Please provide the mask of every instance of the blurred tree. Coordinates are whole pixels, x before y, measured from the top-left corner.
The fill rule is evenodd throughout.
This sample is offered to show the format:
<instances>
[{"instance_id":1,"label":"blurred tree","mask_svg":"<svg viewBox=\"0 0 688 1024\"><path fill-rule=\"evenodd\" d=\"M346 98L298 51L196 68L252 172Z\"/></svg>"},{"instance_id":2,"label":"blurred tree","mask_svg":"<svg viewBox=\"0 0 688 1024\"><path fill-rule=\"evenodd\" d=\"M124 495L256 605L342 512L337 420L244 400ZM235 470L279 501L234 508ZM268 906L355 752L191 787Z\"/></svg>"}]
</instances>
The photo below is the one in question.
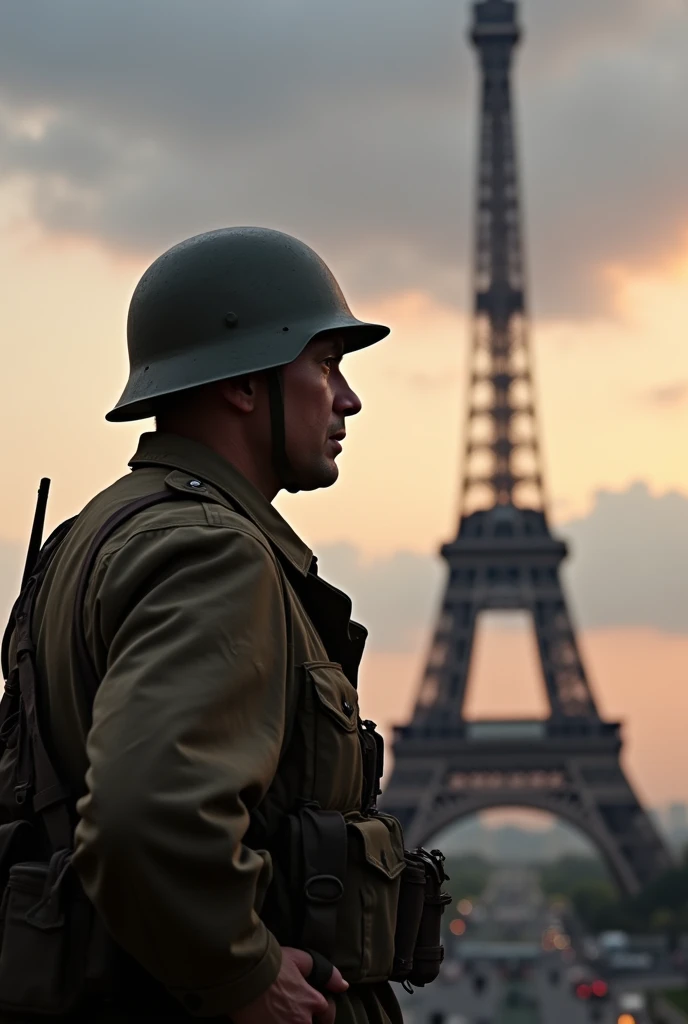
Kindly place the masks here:
<instances>
[{"instance_id":1,"label":"blurred tree","mask_svg":"<svg viewBox=\"0 0 688 1024\"><path fill-rule=\"evenodd\" d=\"M568 856L550 864L543 865L540 870L541 883L546 894L562 896L569 901L584 924L592 932L621 929L632 933L654 932L668 935L672 949L677 946L679 934L688 931L688 850L679 864L666 872L635 897L621 897L602 862L592 859Z\"/></svg>"},{"instance_id":2,"label":"blurred tree","mask_svg":"<svg viewBox=\"0 0 688 1024\"><path fill-rule=\"evenodd\" d=\"M445 869L450 879L443 888L450 892L455 902L463 898L469 898L474 899L481 894L494 867L490 862L474 854L463 856L449 856L445 863Z\"/></svg>"},{"instance_id":3,"label":"blurred tree","mask_svg":"<svg viewBox=\"0 0 688 1024\"><path fill-rule=\"evenodd\" d=\"M556 861L542 865L540 872L541 883L544 891L547 895L560 895L570 898L577 886L591 882L608 883L610 892L614 891L608 872L602 862L591 858L568 855Z\"/></svg>"}]
</instances>

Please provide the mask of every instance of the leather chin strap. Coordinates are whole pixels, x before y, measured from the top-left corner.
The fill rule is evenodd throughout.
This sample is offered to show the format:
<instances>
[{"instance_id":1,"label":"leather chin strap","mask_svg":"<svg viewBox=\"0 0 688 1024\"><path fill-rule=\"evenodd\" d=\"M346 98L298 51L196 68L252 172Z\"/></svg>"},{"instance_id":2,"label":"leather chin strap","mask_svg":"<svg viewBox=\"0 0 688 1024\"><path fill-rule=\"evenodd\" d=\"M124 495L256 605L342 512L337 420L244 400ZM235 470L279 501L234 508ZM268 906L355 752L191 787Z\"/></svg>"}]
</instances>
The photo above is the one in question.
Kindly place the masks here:
<instances>
[{"instance_id":1,"label":"leather chin strap","mask_svg":"<svg viewBox=\"0 0 688 1024\"><path fill-rule=\"evenodd\" d=\"M268 388L272 437L272 464L279 481L284 488L291 493L297 493L300 489L297 483L293 469L289 461L286 451L285 418L282 371L280 366L267 371Z\"/></svg>"}]
</instances>

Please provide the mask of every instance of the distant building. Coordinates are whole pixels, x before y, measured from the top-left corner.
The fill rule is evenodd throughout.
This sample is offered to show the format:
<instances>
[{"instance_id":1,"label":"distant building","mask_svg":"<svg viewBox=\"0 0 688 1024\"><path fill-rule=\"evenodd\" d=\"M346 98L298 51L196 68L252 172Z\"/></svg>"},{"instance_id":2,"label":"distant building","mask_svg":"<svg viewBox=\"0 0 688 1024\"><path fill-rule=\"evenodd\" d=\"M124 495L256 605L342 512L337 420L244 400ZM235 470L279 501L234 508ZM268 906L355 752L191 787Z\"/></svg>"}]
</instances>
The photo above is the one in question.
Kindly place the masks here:
<instances>
[{"instance_id":1,"label":"distant building","mask_svg":"<svg viewBox=\"0 0 688 1024\"><path fill-rule=\"evenodd\" d=\"M599 856L586 837L565 822L553 820L551 825L540 828L529 827L525 824L489 824L476 815L455 824L442 837L442 845L446 852L461 855L475 854L495 864L528 864L549 863L567 856L594 857ZM652 809L648 812L654 824L675 852L681 854L688 849L688 804L677 802L664 807Z\"/></svg>"}]
</instances>

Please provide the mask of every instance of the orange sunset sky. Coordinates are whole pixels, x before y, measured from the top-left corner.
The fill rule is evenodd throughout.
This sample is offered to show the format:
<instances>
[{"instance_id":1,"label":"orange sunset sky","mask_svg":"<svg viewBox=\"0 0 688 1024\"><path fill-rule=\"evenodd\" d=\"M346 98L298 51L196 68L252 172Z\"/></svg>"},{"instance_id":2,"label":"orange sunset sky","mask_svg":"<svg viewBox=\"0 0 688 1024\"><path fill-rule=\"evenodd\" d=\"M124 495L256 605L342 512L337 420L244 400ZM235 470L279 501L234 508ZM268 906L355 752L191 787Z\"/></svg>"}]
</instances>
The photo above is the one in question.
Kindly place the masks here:
<instances>
[{"instance_id":1,"label":"orange sunset sky","mask_svg":"<svg viewBox=\"0 0 688 1024\"><path fill-rule=\"evenodd\" d=\"M94 492L124 471L141 427L103 422L126 378L125 322L128 299L139 276L154 256L183 236L226 223L264 223L303 237L330 263L357 315L391 325L390 339L344 363L364 405L346 439L338 485L325 492L278 498L278 507L319 555L323 573L350 590L372 633L360 687L366 712L386 727L409 714L442 581L434 553L456 528L468 330L471 204L477 101L475 71L464 35L469 5L437 0L401 11L389 33L390 3L333 5L265 2L275 17L258 20L253 4L170 4L162 27L129 0L110 11L72 0L61 5L62 26L43 2L35 33L26 14L8 4L0 13L0 340L2 346L0 611L7 612L16 586L40 476L53 477L48 527L78 510ZM688 10L674 0L605 0L605 4L531 0L521 6L528 31L516 78L532 307L532 338L552 525L573 543L567 583L591 680L603 715L625 721L625 765L642 798L655 806L688 798L688 343L688 146L682 109L687 85ZM543 714L532 637L510 623L492 622L479 632L469 706L472 715ZM237 36L237 69L224 59L219 42ZM306 42L297 28L311 14ZM63 49L48 46L57 32Z\"/></svg>"}]
</instances>

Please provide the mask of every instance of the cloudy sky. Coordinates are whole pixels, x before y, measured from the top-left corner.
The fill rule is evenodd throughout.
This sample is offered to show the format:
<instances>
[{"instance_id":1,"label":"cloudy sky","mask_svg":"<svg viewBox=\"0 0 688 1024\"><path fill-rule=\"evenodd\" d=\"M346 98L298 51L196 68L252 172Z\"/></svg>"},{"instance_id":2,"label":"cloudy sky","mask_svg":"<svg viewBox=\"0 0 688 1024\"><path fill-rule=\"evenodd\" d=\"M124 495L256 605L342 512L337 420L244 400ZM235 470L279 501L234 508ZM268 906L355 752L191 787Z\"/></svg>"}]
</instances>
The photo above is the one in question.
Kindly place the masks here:
<instances>
[{"instance_id":1,"label":"cloudy sky","mask_svg":"<svg viewBox=\"0 0 688 1024\"><path fill-rule=\"evenodd\" d=\"M350 360L349 375L364 399L364 412L349 430L340 484L329 492L278 499L281 508L318 552L333 578L352 589L358 614L371 625L371 649L362 685L366 699L386 724L410 707L443 577L434 552L455 529L465 372L477 103L476 67L465 36L471 10L464 0L152 0L97 4L84 0L37 0L0 6L0 300L2 335L0 605L8 607L39 476L53 476L50 522L66 517L124 469L138 428L103 423L126 378L124 326L129 295L145 266L163 249L186 235L225 224L267 224L299 235L319 250L336 272L356 313L391 324L390 340ZM567 582L601 708L627 721L629 771L648 800L688 799L688 583L688 468L684 451L688 421L688 127L688 4L682 0L522 0L525 35L515 75L530 277L533 341L553 524L573 543ZM538 710L537 676L527 635L492 623L480 635L471 700L475 714Z\"/></svg>"}]
</instances>

